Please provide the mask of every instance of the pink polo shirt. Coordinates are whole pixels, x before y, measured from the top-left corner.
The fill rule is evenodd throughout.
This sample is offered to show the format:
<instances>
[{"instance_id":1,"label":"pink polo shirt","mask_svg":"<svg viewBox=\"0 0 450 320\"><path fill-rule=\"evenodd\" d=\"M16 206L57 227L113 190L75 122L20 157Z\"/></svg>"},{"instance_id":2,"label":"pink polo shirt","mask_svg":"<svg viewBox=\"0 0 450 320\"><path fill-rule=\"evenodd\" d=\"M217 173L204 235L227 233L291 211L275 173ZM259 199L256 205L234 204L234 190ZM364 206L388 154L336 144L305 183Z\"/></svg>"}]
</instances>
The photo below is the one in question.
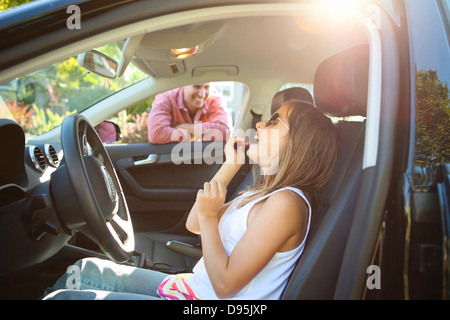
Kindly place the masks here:
<instances>
[{"instance_id":1,"label":"pink polo shirt","mask_svg":"<svg viewBox=\"0 0 450 320\"><path fill-rule=\"evenodd\" d=\"M204 107L198 109L193 120L189 115L187 107L185 105L183 97L183 87L181 87L156 95L148 120L148 138L151 143L158 144L183 141L181 140L189 141L190 137L186 130L176 129L175 126L185 123L195 123L200 122L196 129L203 135L206 131L214 133L215 140L226 140L229 134L228 119L229 118L219 95L215 95L212 88L211 93L205 102Z\"/></svg>"}]
</instances>

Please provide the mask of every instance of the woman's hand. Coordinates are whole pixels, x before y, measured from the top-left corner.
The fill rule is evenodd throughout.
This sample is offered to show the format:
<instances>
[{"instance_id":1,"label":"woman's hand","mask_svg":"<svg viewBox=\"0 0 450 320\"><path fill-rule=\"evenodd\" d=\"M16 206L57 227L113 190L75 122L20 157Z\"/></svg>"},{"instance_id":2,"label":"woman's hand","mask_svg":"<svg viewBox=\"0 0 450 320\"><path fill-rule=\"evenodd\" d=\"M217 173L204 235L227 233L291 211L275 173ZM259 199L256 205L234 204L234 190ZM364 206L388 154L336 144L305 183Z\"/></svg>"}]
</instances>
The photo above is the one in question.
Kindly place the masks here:
<instances>
[{"instance_id":1,"label":"woman's hand","mask_svg":"<svg viewBox=\"0 0 450 320\"><path fill-rule=\"evenodd\" d=\"M227 190L225 184L221 181L212 180L211 182L205 182L204 189L200 189L197 194L197 202L196 200L198 216L201 217L217 217L217 216L225 201Z\"/></svg>"},{"instance_id":2,"label":"woman's hand","mask_svg":"<svg viewBox=\"0 0 450 320\"><path fill-rule=\"evenodd\" d=\"M230 182L239 170L244 162L245 158L245 149L243 145L245 140L238 138L228 139L225 147L226 161L220 168L210 183L205 183L205 186L203 190L199 190L196 201L190 212L186 222L186 228L190 231L196 234L200 234L201 232L199 224L199 219L200 215L204 216L209 215L217 218L224 204L226 193L226 188ZM237 152L234 148L234 143L239 140L241 141L242 145L237 147ZM242 156L242 160L237 159ZM240 164L236 163L240 160Z\"/></svg>"}]
</instances>

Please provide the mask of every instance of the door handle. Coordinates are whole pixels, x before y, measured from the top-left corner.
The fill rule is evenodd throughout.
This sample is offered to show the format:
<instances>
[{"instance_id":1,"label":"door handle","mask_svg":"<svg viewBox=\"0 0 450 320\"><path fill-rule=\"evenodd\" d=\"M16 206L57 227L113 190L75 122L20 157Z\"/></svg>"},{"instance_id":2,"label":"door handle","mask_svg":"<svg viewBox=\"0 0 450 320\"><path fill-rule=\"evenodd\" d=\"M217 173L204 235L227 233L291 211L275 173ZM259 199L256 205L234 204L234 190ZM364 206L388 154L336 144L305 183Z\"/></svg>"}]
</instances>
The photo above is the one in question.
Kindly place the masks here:
<instances>
[{"instance_id":1,"label":"door handle","mask_svg":"<svg viewBox=\"0 0 450 320\"><path fill-rule=\"evenodd\" d=\"M156 162L157 158L157 154L150 154L146 159L142 160L134 161L134 165L136 166L152 164L152 163Z\"/></svg>"}]
</instances>

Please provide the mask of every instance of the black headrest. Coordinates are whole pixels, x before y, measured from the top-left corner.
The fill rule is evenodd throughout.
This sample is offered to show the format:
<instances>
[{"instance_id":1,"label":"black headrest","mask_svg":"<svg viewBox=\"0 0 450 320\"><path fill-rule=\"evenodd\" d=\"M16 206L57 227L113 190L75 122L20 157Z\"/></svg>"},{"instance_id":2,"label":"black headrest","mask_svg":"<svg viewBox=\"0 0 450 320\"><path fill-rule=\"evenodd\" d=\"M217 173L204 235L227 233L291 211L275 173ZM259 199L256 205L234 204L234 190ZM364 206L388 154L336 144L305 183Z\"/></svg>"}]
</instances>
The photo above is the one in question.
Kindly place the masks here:
<instances>
[{"instance_id":1,"label":"black headrest","mask_svg":"<svg viewBox=\"0 0 450 320\"><path fill-rule=\"evenodd\" d=\"M327 114L340 117L345 116L358 115L365 116L366 114L368 87L369 61L369 45L361 45L341 52L327 59L320 64L316 71L314 81L314 97L316 105L321 111Z\"/></svg>"},{"instance_id":2,"label":"black headrest","mask_svg":"<svg viewBox=\"0 0 450 320\"><path fill-rule=\"evenodd\" d=\"M313 104L313 99L309 91L304 88L300 87L294 87L285 89L276 93L272 100L271 110L272 114L278 110L285 101L294 100L298 100L308 102Z\"/></svg>"}]
</instances>

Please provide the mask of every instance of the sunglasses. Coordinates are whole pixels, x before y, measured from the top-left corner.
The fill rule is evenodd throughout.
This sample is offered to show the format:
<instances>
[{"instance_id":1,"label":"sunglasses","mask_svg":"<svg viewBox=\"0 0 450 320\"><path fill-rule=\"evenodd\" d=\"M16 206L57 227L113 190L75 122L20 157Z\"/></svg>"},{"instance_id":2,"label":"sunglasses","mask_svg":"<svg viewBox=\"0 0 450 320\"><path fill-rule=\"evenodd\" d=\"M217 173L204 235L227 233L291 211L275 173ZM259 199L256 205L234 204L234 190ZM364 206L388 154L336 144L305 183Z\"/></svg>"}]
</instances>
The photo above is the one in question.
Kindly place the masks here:
<instances>
[{"instance_id":1,"label":"sunglasses","mask_svg":"<svg viewBox=\"0 0 450 320\"><path fill-rule=\"evenodd\" d=\"M269 127L275 124L278 119L289 131L289 128L283 121L279 116L279 114L280 113L276 112L267 120L265 126L268 127Z\"/></svg>"}]
</instances>

